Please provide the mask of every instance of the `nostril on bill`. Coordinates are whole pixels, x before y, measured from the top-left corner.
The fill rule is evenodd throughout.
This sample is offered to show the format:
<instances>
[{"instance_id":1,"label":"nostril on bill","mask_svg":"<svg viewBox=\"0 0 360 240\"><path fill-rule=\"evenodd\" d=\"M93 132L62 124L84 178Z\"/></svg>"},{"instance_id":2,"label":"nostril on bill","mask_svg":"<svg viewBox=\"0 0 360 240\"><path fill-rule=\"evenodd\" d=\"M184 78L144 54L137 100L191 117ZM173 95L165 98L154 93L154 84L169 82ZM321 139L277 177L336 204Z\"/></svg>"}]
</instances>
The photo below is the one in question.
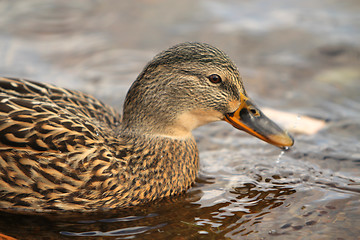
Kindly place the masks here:
<instances>
[{"instance_id":1,"label":"nostril on bill","mask_svg":"<svg viewBox=\"0 0 360 240\"><path fill-rule=\"evenodd\" d=\"M251 114L255 116L259 116L260 115L258 111L258 110L251 108L249 110Z\"/></svg>"}]
</instances>

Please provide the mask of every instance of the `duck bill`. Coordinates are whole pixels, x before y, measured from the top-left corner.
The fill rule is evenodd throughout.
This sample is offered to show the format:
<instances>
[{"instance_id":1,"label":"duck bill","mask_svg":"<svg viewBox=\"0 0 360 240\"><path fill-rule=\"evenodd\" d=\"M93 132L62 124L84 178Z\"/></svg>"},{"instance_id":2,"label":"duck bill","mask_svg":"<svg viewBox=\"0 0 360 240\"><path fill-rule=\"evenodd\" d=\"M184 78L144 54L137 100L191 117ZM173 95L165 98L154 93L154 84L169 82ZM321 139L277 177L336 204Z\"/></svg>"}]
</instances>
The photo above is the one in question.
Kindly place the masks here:
<instances>
[{"instance_id":1,"label":"duck bill","mask_svg":"<svg viewBox=\"0 0 360 240\"><path fill-rule=\"evenodd\" d=\"M249 100L245 100L235 112L225 115L225 120L236 128L244 131L262 140L278 147L286 149L294 144L294 141L292 137L275 123L271 120L263 113Z\"/></svg>"}]
</instances>

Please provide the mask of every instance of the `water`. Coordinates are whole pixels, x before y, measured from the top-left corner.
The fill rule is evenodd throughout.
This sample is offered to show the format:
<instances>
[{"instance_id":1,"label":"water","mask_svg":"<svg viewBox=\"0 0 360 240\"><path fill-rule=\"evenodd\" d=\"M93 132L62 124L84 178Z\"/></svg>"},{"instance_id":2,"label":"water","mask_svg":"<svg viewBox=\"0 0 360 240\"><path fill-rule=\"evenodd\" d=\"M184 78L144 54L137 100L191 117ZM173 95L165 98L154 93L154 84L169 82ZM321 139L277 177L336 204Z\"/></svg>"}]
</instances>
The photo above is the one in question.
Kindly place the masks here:
<instances>
[{"instance_id":1,"label":"water","mask_svg":"<svg viewBox=\"0 0 360 240\"><path fill-rule=\"evenodd\" d=\"M209 0L195 1L103 1L0 1L0 40L0 75L29 78L87 92L120 109L127 89L149 59L157 52L179 42L196 40L216 45L226 51L239 67L249 94L259 105L326 120L326 127L314 134L295 133L296 145L288 151L283 151L238 131L224 123L215 123L197 129L194 133L200 149L201 169L197 183L186 194L133 209L91 214L28 216L0 213L0 233L21 239L252 239L357 239L360 234L360 153L360 75L359 16L360 4L356 1L271 1L260 1ZM303 117L290 124L299 131Z\"/></svg>"},{"instance_id":2,"label":"water","mask_svg":"<svg viewBox=\"0 0 360 240\"><path fill-rule=\"evenodd\" d=\"M279 155L276 161L276 163L280 163L280 161L282 157L285 153L285 152L286 151L282 150Z\"/></svg>"}]
</instances>

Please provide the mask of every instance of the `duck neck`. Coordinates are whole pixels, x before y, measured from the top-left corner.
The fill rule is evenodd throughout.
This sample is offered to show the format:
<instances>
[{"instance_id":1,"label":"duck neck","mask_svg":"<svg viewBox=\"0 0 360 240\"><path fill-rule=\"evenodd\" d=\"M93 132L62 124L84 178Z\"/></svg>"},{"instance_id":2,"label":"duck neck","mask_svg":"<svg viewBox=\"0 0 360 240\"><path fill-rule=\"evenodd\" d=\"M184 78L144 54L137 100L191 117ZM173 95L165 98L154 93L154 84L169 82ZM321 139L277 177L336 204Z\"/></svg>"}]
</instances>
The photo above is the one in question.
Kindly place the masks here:
<instances>
[{"instance_id":1,"label":"duck neck","mask_svg":"<svg viewBox=\"0 0 360 240\"><path fill-rule=\"evenodd\" d=\"M162 140L160 139L185 141L194 139L192 133L188 131L180 129L173 129L172 127L168 127L168 128L164 126L161 128L150 128L142 126L132 125L130 128L129 125L122 125L119 130L121 137L125 137L125 136L138 138L151 139L155 139Z\"/></svg>"},{"instance_id":2,"label":"duck neck","mask_svg":"<svg viewBox=\"0 0 360 240\"><path fill-rule=\"evenodd\" d=\"M181 139L186 139L193 138L191 131L193 130L194 126L187 121L183 121L183 119L176 118L171 115L159 114L155 117L150 115L142 115L132 116L128 117L124 113L122 123L120 128L120 132L131 135L139 136L162 137L183 140Z\"/></svg>"}]
</instances>

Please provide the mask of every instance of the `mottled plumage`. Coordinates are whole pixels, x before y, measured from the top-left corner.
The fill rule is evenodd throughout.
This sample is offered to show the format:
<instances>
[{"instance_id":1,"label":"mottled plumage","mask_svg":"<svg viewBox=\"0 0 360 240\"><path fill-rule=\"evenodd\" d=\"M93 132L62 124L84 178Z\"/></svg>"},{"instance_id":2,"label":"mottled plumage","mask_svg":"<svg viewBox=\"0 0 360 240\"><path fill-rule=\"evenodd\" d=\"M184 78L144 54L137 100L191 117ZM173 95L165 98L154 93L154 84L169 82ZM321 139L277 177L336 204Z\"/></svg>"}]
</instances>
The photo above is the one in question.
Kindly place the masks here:
<instances>
[{"instance_id":1,"label":"mottled plumage","mask_svg":"<svg viewBox=\"0 0 360 240\"><path fill-rule=\"evenodd\" d=\"M235 111L247 98L236 67L223 52L206 44L194 43L183 43L159 54L148 64L129 90L124 106L123 120L115 110L86 94L28 80L9 78L0 78L0 208L7 211L22 211L29 210L41 212L66 210L77 211L91 211L132 206L180 193L188 189L195 180L199 165L198 152L195 141L191 134L191 129L209 122L233 117ZM219 74L223 79L220 85L209 82L208 76L214 73Z\"/></svg>"}]
</instances>

